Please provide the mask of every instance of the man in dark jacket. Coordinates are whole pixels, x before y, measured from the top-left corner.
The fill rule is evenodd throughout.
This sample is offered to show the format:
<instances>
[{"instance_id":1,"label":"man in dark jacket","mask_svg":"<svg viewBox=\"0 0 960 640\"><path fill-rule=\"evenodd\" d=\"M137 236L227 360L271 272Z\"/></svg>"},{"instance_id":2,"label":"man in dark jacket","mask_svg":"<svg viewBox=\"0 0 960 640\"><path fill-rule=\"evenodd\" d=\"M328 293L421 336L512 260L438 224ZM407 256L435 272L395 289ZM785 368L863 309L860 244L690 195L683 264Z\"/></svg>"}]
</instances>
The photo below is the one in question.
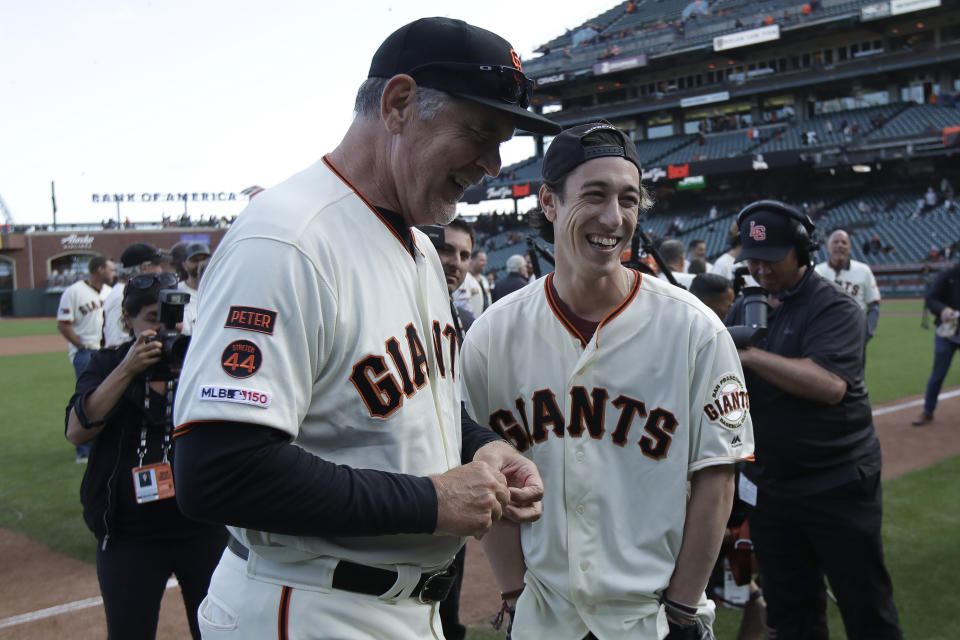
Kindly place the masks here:
<instances>
[{"instance_id":1,"label":"man in dark jacket","mask_svg":"<svg viewBox=\"0 0 960 640\"><path fill-rule=\"evenodd\" d=\"M926 297L926 307L933 314L937 328L935 339L934 361L933 368L927 383L923 412L911 423L915 426L922 426L932 422L940 390L953 358L955 352L960 346L960 337L957 330L960 305L960 261L958 263L940 273L935 279Z\"/></svg>"},{"instance_id":2,"label":"man in dark jacket","mask_svg":"<svg viewBox=\"0 0 960 640\"><path fill-rule=\"evenodd\" d=\"M506 264L507 273L504 277L496 281L492 295L494 303L509 294L524 287L528 282L529 275L526 271L526 262L525 257L521 254L515 254L509 257Z\"/></svg>"}]
</instances>

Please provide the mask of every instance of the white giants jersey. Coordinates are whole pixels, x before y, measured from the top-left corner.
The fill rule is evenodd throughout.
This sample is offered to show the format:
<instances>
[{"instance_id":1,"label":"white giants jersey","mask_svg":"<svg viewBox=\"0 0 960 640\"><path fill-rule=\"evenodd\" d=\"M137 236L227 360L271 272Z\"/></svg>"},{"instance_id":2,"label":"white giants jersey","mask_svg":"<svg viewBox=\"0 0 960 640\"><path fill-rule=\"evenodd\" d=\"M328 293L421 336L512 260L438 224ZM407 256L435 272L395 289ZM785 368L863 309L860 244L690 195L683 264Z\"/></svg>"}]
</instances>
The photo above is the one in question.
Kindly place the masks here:
<instances>
[{"instance_id":1,"label":"white giants jersey","mask_svg":"<svg viewBox=\"0 0 960 640\"><path fill-rule=\"evenodd\" d=\"M828 262L823 262L816 265L815 271L826 279L834 282L854 298L864 312L868 305L881 300L881 295L872 271L867 264L851 259L845 268L838 270L834 269Z\"/></svg>"},{"instance_id":2,"label":"white giants jersey","mask_svg":"<svg viewBox=\"0 0 960 640\"><path fill-rule=\"evenodd\" d=\"M185 335L191 335L198 316L199 292L191 287L184 281L180 281L177 286L178 290L188 293L190 297L183 309L183 319L181 332Z\"/></svg>"},{"instance_id":3,"label":"white giants jersey","mask_svg":"<svg viewBox=\"0 0 960 640\"><path fill-rule=\"evenodd\" d=\"M502 434L538 466L546 487L542 519L521 526L522 547L527 568L526 590L519 603L535 608L522 614L546 638L569 638L587 626L600 637L621 637L639 619L658 611L658 597L671 578L682 540L688 480L695 471L713 465L734 463L753 454L753 436L741 366L732 340L719 318L692 295L670 284L635 272L635 282L625 301L604 320L588 342L562 312L546 276L490 307L467 334L463 347L463 383L467 410L477 421Z\"/></svg>"},{"instance_id":4,"label":"white giants jersey","mask_svg":"<svg viewBox=\"0 0 960 640\"><path fill-rule=\"evenodd\" d=\"M452 294L455 303L464 302L468 303L473 313L473 317L478 317L484 310L484 293L480 281L468 271L463 282Z\"/></svg>"},{"instance_id":5,"label":"white giants jersey","mask_svg":"<svg viewBox=\"0 0 960 640\"><path fill-rule=\"evenodd\" d=\"M287 433L298 446L326 460L348 466L425 476L442 473L460 464L461 446L459 372L459 352L444 275L437 253L426 236L414 228L415 249L411 251L399 235L325 159L275 188L260 193L237 219L214 254L199 286L203 307L196 324L177 391L174 419L179 434L205 421L234 421L271 427ZM231 527L232 532L253 550L246 572L299 584L329 580L339 559L396 570L394 565L414 565L428 571L448 565L463 542L461 538L424 535L301 537Z\"/></svg>"},{"instance_id":6,"label":"white giants jersey","mask_svg":"<svg viewBox=\"0 0 960 640\"><path fill-rule=\"evenodd\" d=\"M103 284L99 292L85 281L80 280L66 288L61 295L57 315L57 321L64 321L70 323L74 331L88 349L99 349L102 337L104 317L103 310L103 302L108 296L112 289L109 285ZM71 361L79 349L71 343L69 350L69 357Z\"/></svg>"}]
</instances>

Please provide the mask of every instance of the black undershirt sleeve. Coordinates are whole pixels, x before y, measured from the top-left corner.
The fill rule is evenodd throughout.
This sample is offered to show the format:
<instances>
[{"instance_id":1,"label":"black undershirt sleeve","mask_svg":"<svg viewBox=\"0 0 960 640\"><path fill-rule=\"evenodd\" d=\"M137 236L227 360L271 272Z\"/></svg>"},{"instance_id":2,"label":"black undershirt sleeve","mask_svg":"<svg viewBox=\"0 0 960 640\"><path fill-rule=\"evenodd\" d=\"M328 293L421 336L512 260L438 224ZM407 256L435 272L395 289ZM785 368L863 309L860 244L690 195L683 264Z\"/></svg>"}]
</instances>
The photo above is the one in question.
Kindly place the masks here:
<instances>
[{"instance_id":1,"label":"black undershirt sleeve","mask_svg":"<svg viewBox=\"0 0 960 640\"><path fill-rule=\"evenodd\" d=\"M182 512L194 519L283 534L310 536L351 536L411 533L431 533L435 530L438 506L434 486L429 478L339 465L322 459L289 442L287 435L269 427L233 422L207 422L198 425L175 440L175 467L176 497Z\"/></svg>"},{"instance_id":2,"label":"black undershirt sleeve","mask_svg":"<svg viewBox=\"0 0 960 640\"><path fill-rule=\"evenodd\" d=\"M467 412L465 406L462 402L461 409L461 427L462 437L461 460L464 465L471 462L477 450L487 443L504 439L490 429L482 426L475 422Z\"/></svg>"}]
</instances>

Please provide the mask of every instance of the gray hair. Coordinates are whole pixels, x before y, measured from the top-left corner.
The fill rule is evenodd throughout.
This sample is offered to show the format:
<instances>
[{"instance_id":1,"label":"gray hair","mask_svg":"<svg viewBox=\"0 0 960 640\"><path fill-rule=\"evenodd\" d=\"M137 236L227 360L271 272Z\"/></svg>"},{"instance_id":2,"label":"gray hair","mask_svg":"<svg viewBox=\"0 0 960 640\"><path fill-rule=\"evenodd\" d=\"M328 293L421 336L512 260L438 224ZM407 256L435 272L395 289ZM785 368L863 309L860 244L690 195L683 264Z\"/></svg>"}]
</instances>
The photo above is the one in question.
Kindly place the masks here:
<instances>
[{"instance_id":1,"label":"gray hair","mask_svg":"<svg viewBox=\"0 0 960 640\"><path fill-rule=\"evenodd\" d=\"M659 247L659 251L663 261L669 265L682 261L685 254L685 247L683 242L675 239L670 239L663 242Z\"/></svg>"},{"instance_id":2,"label":"gray hair","mask_svg":"<svg viewBox=\"0 0 960 640\"><path fill-rule=\"evenodd\" d=\"M389 78L372 77L367 79L358 90L355 102L354 113L357 118L371 118L379 114L382 95ZM445 92L418 85L416 89L416 98L420 120L432 120L444 107L453 102L454 98Z\"/></svg>"},{"instance_id":3,"label":"gray hair","mask_svg":"<svg viewBox=\"0 0 960 640\"><path fill-rule=\"evenodd\" d=\"M509 257L506 262L506 268L508 273L519 273L522 268L525 268L526 264L526 259L524 255L520 254L514 254Z\"/></svg>"}]
</instances>

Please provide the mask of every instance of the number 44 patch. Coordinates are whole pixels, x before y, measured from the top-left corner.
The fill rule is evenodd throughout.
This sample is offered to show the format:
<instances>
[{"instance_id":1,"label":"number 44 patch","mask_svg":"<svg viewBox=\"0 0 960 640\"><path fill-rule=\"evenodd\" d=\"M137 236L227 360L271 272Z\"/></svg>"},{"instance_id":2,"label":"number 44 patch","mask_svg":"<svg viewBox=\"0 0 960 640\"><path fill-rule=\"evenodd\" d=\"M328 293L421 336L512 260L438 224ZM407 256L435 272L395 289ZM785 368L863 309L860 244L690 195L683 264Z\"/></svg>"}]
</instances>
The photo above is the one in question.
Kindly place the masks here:
<instances>
[{"instance_id":1,"label":"number 44 patch","mask_svg":"<svg viewBox=\"0 0 960 640\"><path fill-rule=\"evenodd\" d=\"M226 374L234 378L248 378L254 375L260 368L262 364L262 353L258 346L252 342L245 340L238 340L229 344L223 352L221 358L221 365Z\"/></svg>"}]
</instances>

